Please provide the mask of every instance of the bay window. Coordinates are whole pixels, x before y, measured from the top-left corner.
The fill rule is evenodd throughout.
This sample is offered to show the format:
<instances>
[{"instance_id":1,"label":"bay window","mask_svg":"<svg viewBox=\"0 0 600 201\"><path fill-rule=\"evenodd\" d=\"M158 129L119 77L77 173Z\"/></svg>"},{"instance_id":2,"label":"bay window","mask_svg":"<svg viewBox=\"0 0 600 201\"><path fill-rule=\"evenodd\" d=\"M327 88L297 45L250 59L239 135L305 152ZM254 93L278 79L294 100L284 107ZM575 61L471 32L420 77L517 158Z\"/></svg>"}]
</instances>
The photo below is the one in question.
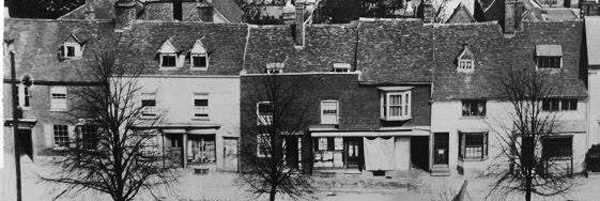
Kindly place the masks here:
<instances>
[{"instance_id":1,"label":"bay window","mask_svg":"<svg viewBox=\"0 0 600 201\"><path fill-rule=\"evenodd\" d=\"M385 89L395 89L395 87L391 88L383 87L378 88L383 90L380 97L381 105L381 119L384 120L391 121L406 120L411 119L411 92L410 88L401 87L408 90L399 91L397 90L388 91Z\"/></svg>"},{"instance_id":2,"label":"bay window","mask_svg":"<svg viewBox=\"0 0 600 201\"><path fill-rule=\"evenodd\" d=\"M483 159L487 157L488 153L488 134L485 132L467 133L463 132L459 132L459 148L460 146L459 154L459 158L464 159Z\"/></svg>"}]
</instances>

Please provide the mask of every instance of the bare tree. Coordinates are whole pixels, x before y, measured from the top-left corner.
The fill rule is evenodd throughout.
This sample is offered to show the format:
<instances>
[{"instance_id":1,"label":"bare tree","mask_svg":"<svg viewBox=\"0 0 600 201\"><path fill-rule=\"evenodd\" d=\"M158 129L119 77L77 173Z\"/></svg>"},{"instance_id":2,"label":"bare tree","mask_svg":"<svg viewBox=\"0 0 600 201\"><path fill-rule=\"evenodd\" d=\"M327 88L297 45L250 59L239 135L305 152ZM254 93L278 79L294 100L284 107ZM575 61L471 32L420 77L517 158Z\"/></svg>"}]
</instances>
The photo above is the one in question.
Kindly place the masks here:
<instances>
[{"instance_id":1,"label":"bare tree","mask_svg":"<svg viewBox=\"0 0 600 201\"><path fill-rule=\"evenodd\" d=\"M556 113L550 109L549 100L556 98L557 92L551 79L553 75L544 71L528 68L510 67L504 71L500 72L493 82L496 86L498 100L509 103L508 116L508 124L500 123L496 131L501 151L497 158L497 163L489 167L498 175L487 198L496 193L504 196L514 192L524 193L526 201L531 200L532 195L549 196L561 195L567 192L573 185L570 179L569 169L559 165L543 146L544 142L557 134L557 130L560 126Z\"/></svg>"},{"instance_id":2,"label":"bare tree","mask_svg":"<svg viewBox=\"0 0 600 201\"><path fill-rule=\"evenodd\" d=\"M243 111L246 115L256 117L257 121L245 134L257 137L255 143L258 149L245 149L240 156L243 164L240 175L241 181L258 197L268 192L271 201L275 200L277 193L285 194L295 199L301 197L305 193L312 191L310 177L301 170L298 161L312 160L312 155L303 154L301 160L293 160L298 158L298 152L291 151L298 143L297 139L301 136L304 150L310 150L310 137L306 131L309 123L305 115L311 102L300 95L307 91L290 79L285 78L280 75L267 75L259 77L252 77L253 81L256 90L252 92L252 97L245 99L243 104L252 105L257 104L257 108Z\"/></svg>"},{"instance_id":3,"label":"bare tree","mask_svg":"<svg viewBox=\"0 0 600 201\"><path fill-rule=\"evenodd\" d=\"M69 143L70 145L55 162L61 169L51 175L42 177L45 181L64 185L64 189L56 195L55 200L71 193L78 193L82 191L93 191L108 194L114 201L126 201L131 200L142 191L146 191L155 196L153 192L157 187L166 186L176 178L170 169L163 166L163 155L156 149L154 141L154 133L134 130L136 126L146 123L139 120L144 108L136 97L140 89L135 80L142 73L143 66L134 67L117 62L115 52L104 52L97 55L94 62L79 73L83 82L89 83L71 90L72 97L71 108L68 113L80 124L77 129L76 138Z\"/></svg>"}]
</instances>

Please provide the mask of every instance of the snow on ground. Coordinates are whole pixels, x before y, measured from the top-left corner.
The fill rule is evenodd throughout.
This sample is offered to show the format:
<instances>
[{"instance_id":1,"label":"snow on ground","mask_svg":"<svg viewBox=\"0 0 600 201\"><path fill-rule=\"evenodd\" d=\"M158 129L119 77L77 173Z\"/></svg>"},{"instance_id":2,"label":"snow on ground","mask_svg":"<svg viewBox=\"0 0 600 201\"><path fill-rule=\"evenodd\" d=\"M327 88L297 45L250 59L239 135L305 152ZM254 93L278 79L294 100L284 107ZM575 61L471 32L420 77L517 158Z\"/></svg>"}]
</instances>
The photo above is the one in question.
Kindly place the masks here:
<instances>
[{"instance_id":1,"label":"snow on ground","mask_svg":"<svg viewBox=\"0 0 600 201\"><path fill-rule=\"evenodd\" d=\"M305 196L306 200L339 201L357 201L436 200L450 200L459 190L464 181L468 181L467 191L472 200L485 200L492 178L467 178L457 175L446 177L431 177L427 172L415 170L408 172L399 173L388 177L374 177L370 173L356 174L347 174L338 170L334 175L315 172L313 183L316 189L315 193ZM248 192L242 187L236 184L237 177L235 173L211 172L207 175L201 175L193 174L191 169L179 169L180 175L179 182L169 191L162 189L157 192L164 201L237 201L266 200L266 196L257 197ZM37 201L50 200L58 192L57 187L39 181L38 173L46 174L51 168L40 165L40 159L34 164L27 164L23 165L24 200L28 201L33 200ZM600 200L600 176L587 178L580 176L575 176L573 181L577 184L566 197L543 198L537 198L534 200L569 200L592 201ZM76 196L61 200L82 200L86 201L109 200L107 196L103 195L79 193ZM523 200L521 195L512 195L505 200ZM0 195L0 200L15 200L9 195ZM137 200L151 200L150 195L140 195ZM11 178L1 174L4 184L9 184L3 179ZM277 200L287 201L291 199L281 197ZM499 200L496 198L490 198L487 200Z\"/></svg>"}]
</instances>

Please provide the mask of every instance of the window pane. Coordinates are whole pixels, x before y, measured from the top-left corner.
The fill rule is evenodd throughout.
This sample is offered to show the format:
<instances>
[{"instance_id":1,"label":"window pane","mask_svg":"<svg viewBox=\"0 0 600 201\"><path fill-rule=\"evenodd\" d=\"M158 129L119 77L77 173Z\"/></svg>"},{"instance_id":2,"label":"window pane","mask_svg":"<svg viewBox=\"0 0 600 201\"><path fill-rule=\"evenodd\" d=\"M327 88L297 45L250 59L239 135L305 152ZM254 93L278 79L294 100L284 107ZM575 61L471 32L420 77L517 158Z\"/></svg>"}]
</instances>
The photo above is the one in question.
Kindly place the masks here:
<instances>
[{"instance_id":1,"label":"window pane","mask_svg":"<svg viewBox=\"0 0 600 201\"><path fill-rule=\"evenodd\" d=\"M75 47L71 46L67 46L67 57L75 57Z\"/></svg>"},{"instance_id":2,"label":"window pane","mask_svg":"<svg viewBox=\"0 0 600 201\"><path fill-rule=\"evenodd\" d=\"M68 146L68 126L66 125L53 125L54 135L54 141L56 146L63 147Z\"/></svg>"},{"instance_id":3,"label":"window pane","mask_svg":"<svg viewBox=\"0 0 600 201\"><path fill-rule=\"evenodd\" d=\"M459 157L461 154L463 158L483 158L485 155L485 150L484 150L486 146L484 143L485 143L485 133L460 133L461 149L461 153L459 153Z\"/></svg>"},{"instance_id":4,"label":"window pane","mask_svg":"<svg viewBox=\"0 0 600 201\"><path fill-rule=\"evenodd\" d=\"M162 61L162 66L165 67L174 67L176 64L175 59L176 61L176 57L175 56L171 56L163 55L162 58L163 58Z\"/></svg>"},{"instance_id":5,"label":"window pane","mask_svg":"<svg viewBox=\"0 0 600 201\"><path fill-rule=\"evenodd\" d=\"M194 56L192 60L193 60L193 66L196 67L206 67L206 57L204 56Z\"/></svg>"}]
</instances>

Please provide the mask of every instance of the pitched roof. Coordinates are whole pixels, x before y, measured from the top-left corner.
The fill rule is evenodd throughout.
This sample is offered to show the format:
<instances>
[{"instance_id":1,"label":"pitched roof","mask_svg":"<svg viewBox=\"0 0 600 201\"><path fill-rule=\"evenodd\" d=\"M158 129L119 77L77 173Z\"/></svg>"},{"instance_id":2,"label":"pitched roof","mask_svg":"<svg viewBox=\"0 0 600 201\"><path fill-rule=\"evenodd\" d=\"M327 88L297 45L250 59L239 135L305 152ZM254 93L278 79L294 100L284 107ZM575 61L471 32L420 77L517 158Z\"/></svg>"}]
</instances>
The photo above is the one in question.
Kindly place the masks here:
<instances>
[{"instance_id":1,"label":"pitched roof","mask_svg":"<svg viewBox=\"0 0 600 201\"><path fill-rule=\"evenodd\" d=\"M585 19L586 38L587 54L588 66L589 64L590 68L600 69L600 16L586 16Z\"/></svg>"},{"instance_id":2,"label":"pitched roof","mask_svg":"<svg viewBox=\"0 0 600 201\"><path fill-rule=\"evenodd\" d=\"M85 11L92 10L94 13L96 19L115 19L114 3L118 0L94 0L87 2L83 5L58 19L85 19ZM168 19L172 19L172 6L169 1L159 0L138 0L140 3L140 19L151 20ZM216 11L225 17L230 22L237 23L242 21L243 12L233 0L213 0L212 3ZM196 15L194 11L196 4L195 0L183 0L183 10L184 20L190 20Z\"/></svg>"},{"instance_id":3,"label":"pitched roof","mask_svg":"<svg viewBox=\"0 0 600 201\"><path fill-rule=\"evenodd\" d=\"M443 21L445 23L461 23L474 22L476 21L474 17L462 3L458 3L460 4L455 8L453 12L448 18Z\"/></svg>"},{"instance_id":4,"label":"pitched roof","mask_svg":"<svg viewBox=\"0 0 600 201\"><path fill-rule=\"evenodd\" d=\"M223 75L238 75L243 67L243 60L248 26L244 24L235 24L231 23L223 24L207 23L187 21L188 22L168 21L140 21L133 26L131 30L125 33L119 45L120 53L120 60L130 65L137 65L141 64L145 66L145 74L200 74ZM192 49L197 40L202 39L202 43L210 56L210 67L205 71L193 71L188 68L184 67L177 70L163 71L159 70L158 55L158 51L167 39L179 53L185 55Z\"/></svg>"},{"instance_id":5,"label":"pitched roof","mask_svg":"<svg viewBox=\"0 0 600 201\"><path fill-rule=\"evenodd\" d=\"M5 25L4 36L5 40L14 40L13 47L16 54L17 77L21 76L25 74L30 74L35 81L77 81L81 78L78 71L84 69L82 66L91 64L94 60L94 55L98 52L116 47L117 42L120 36L113 31L114 24L108 20L51 20L29 19L5 19ZM83 54L81 59L75 60L59 60L58 55L60 46L73 34L81 40L86 42L83 47ZM5 72L9 72L9 66L8 59L4 59L4 68ZM4 74L5 78L10 75Z\"/></svg>"}]
</instances>

